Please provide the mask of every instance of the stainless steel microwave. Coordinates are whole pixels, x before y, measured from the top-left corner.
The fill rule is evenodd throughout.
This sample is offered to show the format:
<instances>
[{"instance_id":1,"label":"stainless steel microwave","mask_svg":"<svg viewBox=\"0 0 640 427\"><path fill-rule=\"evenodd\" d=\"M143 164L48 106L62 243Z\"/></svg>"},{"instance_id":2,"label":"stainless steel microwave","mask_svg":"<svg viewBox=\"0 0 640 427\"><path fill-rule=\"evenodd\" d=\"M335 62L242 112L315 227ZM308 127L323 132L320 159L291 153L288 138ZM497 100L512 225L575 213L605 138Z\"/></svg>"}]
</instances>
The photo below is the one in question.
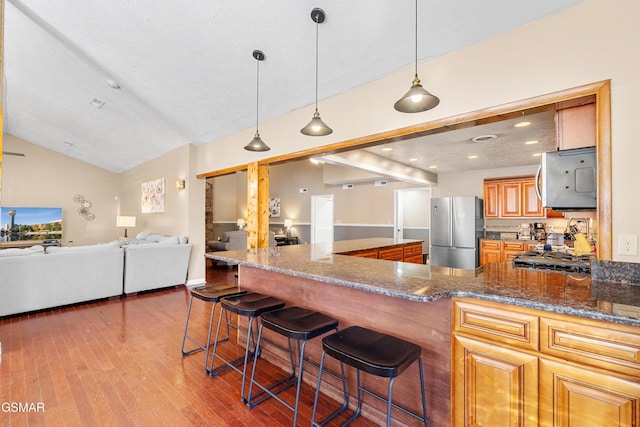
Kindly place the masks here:
<instances>
[{"instance_id":1,"label":"stainless steel microwave","mask_svg":"<svg viewBox=\"0 0 640 427\"><path fill-rule=\"evenodd\" d=\"M595 146L575 149L543 153L541 159L541 163L536 178L538 195L542 202L543 207L551 208L560 211L587 210L595 210L597 206L597 162Z\"/></svg>"}]
</instances>

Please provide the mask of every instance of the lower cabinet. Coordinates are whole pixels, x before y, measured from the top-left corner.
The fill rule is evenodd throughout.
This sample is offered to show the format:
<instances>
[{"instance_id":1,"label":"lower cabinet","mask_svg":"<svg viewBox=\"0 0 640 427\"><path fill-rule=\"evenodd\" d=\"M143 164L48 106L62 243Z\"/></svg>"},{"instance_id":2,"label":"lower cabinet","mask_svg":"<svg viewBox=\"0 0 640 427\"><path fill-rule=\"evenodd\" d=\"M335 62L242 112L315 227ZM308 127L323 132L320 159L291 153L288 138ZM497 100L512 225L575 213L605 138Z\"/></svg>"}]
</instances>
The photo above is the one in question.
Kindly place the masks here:
<instances>
[{"instance_id":1,"label":"lower cabinet","mask_svg":"<svg viewBox=\"0 0 640 427\"><path fill-rule=\"evenodd\" d=\"M455 297L452 304L452 425L458 427L526 427L530 426L561 427L640 427L640 328L612 324L496 303Z\"/></svg>"},{"instance_id":2,"label":"lower cabinet","mask_svg":"<svg viewBox=\"0 0 640 427\"><path fill-rule=\"evenodd\" d=\"M540 409L539 418L541 426L581 426L606 427L638 426L640 422L640 384L636 381L616 377L606 373L541 358L539 375L540 381Z\"/></svg>"},{"instance_id":3,"label":"lower cabinet","mask_svg":"<svg viewBox=\"0 0 640 427\"><path fill-rule=\"evenodd\" d=\"M454 377L454 403L452 407L455 419L454 426L519 427L537 427L538 403L538 358L533 355L460 336L454 336L453 343L456 363Z\"/></svg>"},{"instance_id":4,"label":"lower cabinet","mask_svg":"<svg viewBox=\"0 0 640 427\"><path fill-rule=\"evenodd\" d=\"M489 263L497 263L506 261L510 261L517 255L523 252L529 251L539 244L537 241L509 241L481 239L480 252L480 266Z\"/></svg>"},{"instance_id":5,"label":"lower cabinet","mask_svg":"<svg viewBox=\"0 0 640 427\"><path fill-rule=\"evenodd\" d=\"M342 255L370 258L421 264L423 263L422 248L422 242L414 242L375 248L358 250L340 253Z\"/></svg>"}]
</instances>

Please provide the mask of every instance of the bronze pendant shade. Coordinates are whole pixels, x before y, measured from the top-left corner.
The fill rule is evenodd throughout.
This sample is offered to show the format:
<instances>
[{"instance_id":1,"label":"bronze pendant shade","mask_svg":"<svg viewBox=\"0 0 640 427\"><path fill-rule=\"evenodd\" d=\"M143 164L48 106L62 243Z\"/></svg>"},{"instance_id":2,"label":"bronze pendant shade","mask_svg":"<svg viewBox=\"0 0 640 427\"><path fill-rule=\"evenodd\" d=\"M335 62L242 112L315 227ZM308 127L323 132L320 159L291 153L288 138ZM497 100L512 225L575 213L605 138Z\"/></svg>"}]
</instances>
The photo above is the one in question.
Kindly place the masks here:
<instances>
[{"instance_id":1,"label":"bronze pendant shade","mask_svg":"<svg viewBox=\"0 0 640 427\"><path fill-rule=\"evenodd\" d=\"M440 101L438 97L432 94L422 87L417 71L418 63L417 49L418 39L418 1L416 0L415 3L415 76L411 87L407 93L394 104L394 107L397 111L405 113L415 113L430 110L438 105Z\"/></svg>"},{"instance_id":2,"label":"bronze pendant shade","mask_svg":"<svg viewBox=\"0 0 640 427\"><path fill-rule=\"evenodd\" d=\"M311 13L311 18L316 24L316 60L315 77L316 81L315 104L315 111L312 119L305 127L300 130L302 134L310 136L324 136L333 133L332 129L323 122L318 111L317 105L318 97L318 28L319 24L324 22L326 17L325 12L319 8L314 8Z\"/></svg>"},{"instance_id":3,"label":"bronze pendant shade","mask_svg":"<svg viewBox=\"0 0 640 427\"><path fill-rule=\"evenodd\" d=\"M259 66L260 62L264 60L265 56L263 52L259 50L253 50L253 56L256 60L257 67L256 102L256 132L253 140L248 143L244 148L244 149L248 151L259 152L269 151L270 147L265 143L261 140L258 128L259 106Z\"/></svg>"}]
</instances>

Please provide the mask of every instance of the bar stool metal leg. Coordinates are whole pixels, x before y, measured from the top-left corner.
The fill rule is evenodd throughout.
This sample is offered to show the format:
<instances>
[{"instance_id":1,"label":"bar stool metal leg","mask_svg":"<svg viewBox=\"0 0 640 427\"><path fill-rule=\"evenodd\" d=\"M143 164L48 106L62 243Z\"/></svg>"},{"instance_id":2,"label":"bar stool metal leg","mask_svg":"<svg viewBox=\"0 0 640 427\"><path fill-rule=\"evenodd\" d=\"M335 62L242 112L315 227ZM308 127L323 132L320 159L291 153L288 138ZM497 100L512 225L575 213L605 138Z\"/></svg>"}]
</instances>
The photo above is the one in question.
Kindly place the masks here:
<instances>
[{"instance_id":1,"label":"bar stool metal leg","mask_svg":"<svg viewBox=\"0 0 640 427\"><path fill-rule=\"evenodd\" d=\"M357 408L355 412L343 425L347 425L361 414L362 408L362 393L366 393L378 399L387 403L387 420L386 425L390 427L392 407L423 422L424 426L428 425L423 367L420 347L414 344L392 336L356 326L352 326L323 338L323 351L321 359L321 369L322 370L325 354L328 354L340 362L348 364L356 369L357 391ZM420 380L422 411L422 415L393 402L393 386L396 378L414 362L418 364ZM387 397L382 396L373 391L362 386L360 376L360 370L375 376L389 378ZM321 426L327 423L328 418L319 423L315 422L320 386L319 380L314 403L314 408L312 416L312 426ZM323 375L320 371L319 378Z\"/></svg>"},{"instance_id":2,"label":"bar stool metal leg","mask_svg":"<svg viewBox=\"0 0 640 427\"><path fill-rule=\"evenodd\" d=\"M312 414L312 427L321 427L325 425L348 408L349 402L349 397L347 389L346 378L345 374L344 363L340 361L341 376L336 378L341 379L343 390L343 402L342 406L332 413L319 423L315 422L321 384L321 381L324 370L324 364L326 353L323 351L320 358L319 370Z\"/></svg>"},{"instance_id":3,"label":"bar stool metal leg","mask_svg":"<svg viewBox=\"0 0 640 427\"><path fill-rule=\"evenodd\" d=\"M268 385L261 384L256 379L256 372L258 368L258 360L257 353L254 357L254 362L250 380L247 401L248 407L253 408L266 399L273 398L289 409L293 411L293 427L297 424L299 401L305 363L317 366L309 360L305 360L305 350L309 340L332 331L338 331L338 321L321 313L299 307L290 307L261 314L261 322L256 345L259 350L262 345L265 328L287 338L287 343L291 366L290 373ZM278 394L295 384L296 388L295 399L293 405L281 398ZM292 340L296 342L298 354L297 366L293 355ZM261 390L253 394L254 385ZM296 380L296 367L298 372ZM260 400L254 400L260 396Z\"/></svg>"},{"instance_id":4,"label":"bar stool metal leg","mask_svg":"<svg viewBox=\"0 0 640 427\"><path fill-rule=\"evenodd\" d=\"M247 367L250 357L258 356L259 352L257 344L254 340L254 324L261 314L284 307L285 302L276 298L256 293L247 293L247 294L228 297L221 299L221 307L212 354L211 362L207 371L212 376L217 376L231 369L242 375L241 396L241 400L246 403L245 390ZM221 356L218 351L218 340L223 314L224 316L228 311L248 318L247 341L245 348L244 355L232 360L228 360ZM218 366L214 363L217 357L222 363ZM243 365L242 370L237 367L241 364ZM251 349L253 343L253 351Z\"/></svg>"},{"instance_id":5,"label":"bar stool metal leg","mask_svg":"<svg viewBox=\"0 0 640 427\"><path fill-rule=\"evenodd\" d=\"M205 373L207 369L206 365L211 345L211 334L215 309L220 299L226 296L245 294L247 291L240 291L235 285L221 284L208 284L204 286L194 288L190 290L190 297L184 331L181 351L183 356L187 356L199 351L205 351L205 358L204 367ZM205 302L211 302L212 304L209 321L206 343L202 343L188 335L188 331L194 298L202 300ZM187 340L196 346L189 350L184 349ZM229 336L229 329L227 325L227 336L220 341L228 340Z\"/></svg>"}]
</instances>

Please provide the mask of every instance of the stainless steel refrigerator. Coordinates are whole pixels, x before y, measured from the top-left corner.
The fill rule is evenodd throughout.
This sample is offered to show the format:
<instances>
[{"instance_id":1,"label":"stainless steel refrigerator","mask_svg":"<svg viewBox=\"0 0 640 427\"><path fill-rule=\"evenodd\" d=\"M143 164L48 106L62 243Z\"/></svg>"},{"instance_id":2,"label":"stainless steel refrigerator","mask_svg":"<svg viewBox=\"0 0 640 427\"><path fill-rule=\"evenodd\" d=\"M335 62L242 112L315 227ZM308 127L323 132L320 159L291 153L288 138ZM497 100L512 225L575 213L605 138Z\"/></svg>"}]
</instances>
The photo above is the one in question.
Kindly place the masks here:
<instances>
[{"instance_id":1,"label":"stainless steel refrigerator","mask_svg":"<svg viewBox=\"0 0 640 427\"><path fill-rule=\"evenodd\" d=\"M483 200L470 196L468 197L457 197L435 198L431 199L431 211L430 215L431 233L431 245L429 254L430 264L434 266L439 266L468 269L476 269L479 265L479 240L483 235L484 228L483 207Z\"/></svg>"}]
</instances>

